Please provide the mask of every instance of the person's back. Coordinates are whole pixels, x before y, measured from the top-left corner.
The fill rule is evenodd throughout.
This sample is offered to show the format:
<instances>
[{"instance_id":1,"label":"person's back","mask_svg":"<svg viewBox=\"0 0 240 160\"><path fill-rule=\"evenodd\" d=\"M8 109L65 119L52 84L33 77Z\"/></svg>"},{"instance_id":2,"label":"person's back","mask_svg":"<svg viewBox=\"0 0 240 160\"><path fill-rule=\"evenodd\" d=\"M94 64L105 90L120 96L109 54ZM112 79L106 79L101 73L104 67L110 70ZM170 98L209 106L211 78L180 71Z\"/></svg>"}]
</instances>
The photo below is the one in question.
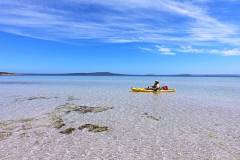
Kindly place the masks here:
<instances>
[{"instance_id":1,"label":"person's back","mask_svg":"<svg viewBox=\"0 0 240 160\"><path fill-rule=\"evenodd\" d=\"M154 86L153 84L152 89L156 90L160 89L160 85L159 81L155 81Z\"/></svg>"},{"instance_id":2,"label":"person's back","mask_svg":"<svg viewBox=\"0 0 240 160\"><path fill-rule=\"evenodd\" d=\"M160 87L159 81L158 83L154 82L156 83L152 86L152 88L159 89Z\"/></svg>"},{"instance_id":3,"label":"person's back","mask_svg":"<svg viewBox=\"0 0 240 160\"><path fill-rule=\"evenodd\" d=\"M156 90L160 89L160 85L159 81L155 81L154 85L150 87L145 88L148 90Z\"/></svg>"}]
</instances>

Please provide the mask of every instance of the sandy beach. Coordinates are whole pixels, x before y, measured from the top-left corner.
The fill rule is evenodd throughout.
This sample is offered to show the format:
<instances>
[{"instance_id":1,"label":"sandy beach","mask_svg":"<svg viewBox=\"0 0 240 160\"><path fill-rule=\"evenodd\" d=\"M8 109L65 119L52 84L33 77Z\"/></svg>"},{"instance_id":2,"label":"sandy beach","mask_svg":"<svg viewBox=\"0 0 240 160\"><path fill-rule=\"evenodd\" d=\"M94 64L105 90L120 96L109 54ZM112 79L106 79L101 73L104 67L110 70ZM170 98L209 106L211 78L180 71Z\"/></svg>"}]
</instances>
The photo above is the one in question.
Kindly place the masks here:
<instances>
[{"instance_id":1,"label":"sandy beach","mask_svg":"<svg viewBox=\"0 0 240 160\"><path fill-rule=\"evenodd\" d=\"M178 84L180 89L175 93L157 95L153 94L142 94L129 92L129 88L125 87L127 81L122 81L119 89L109 89L108 87L94 86L96 91L94 93L91 87L87 90L84 86L80 87L64 85L59 89L59 85L43 85L40 87L34 84L27 87L23 84L5 85L1 85L1 109L0 132L0 157L4 160L35 159L43 160L52 159L79 159L87 160L102 159L106 160L115 159L163 160L181 159L184 160L188 159L235 160L240 159L240 110L239 106L235 107L228 103L228 99L216 101L212 95L210 99L206 97L198 98L185 94L181 89L182 84ZM21 93L23 87L25 92ZM235 105L239 102L235 100Z\"/></svg>"}]
</instances>

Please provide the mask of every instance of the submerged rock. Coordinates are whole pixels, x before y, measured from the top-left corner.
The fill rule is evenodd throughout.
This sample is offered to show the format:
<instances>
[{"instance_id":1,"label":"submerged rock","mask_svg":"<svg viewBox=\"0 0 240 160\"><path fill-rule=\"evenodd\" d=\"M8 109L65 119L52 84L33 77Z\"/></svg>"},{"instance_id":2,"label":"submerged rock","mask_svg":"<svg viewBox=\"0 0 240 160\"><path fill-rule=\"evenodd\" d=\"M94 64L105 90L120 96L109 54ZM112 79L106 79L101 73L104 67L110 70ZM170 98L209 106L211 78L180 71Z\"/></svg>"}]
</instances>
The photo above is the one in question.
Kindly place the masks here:
<instances>
[{"instance_id":1,"label":"submerged rock","mask_svg":"<svg viewBox=\"0 0 240 160\"><path fill-rule=\"evenodd\" d=\"M157 118L153 116L148 114L149 113L144 113L143 115L147 116L145 117L156 121L160 121L161 117Z\"/></svg>"},{"instance_id":2,"label":"submerged rock","mask_svg":"<svg viewBox=\"0 0 240 160\"><path fill-rule=\"evenodd\" d=\"M13 134L10 132L0 132L0 141L4 140L11 136Z\"/></svg>"},{"instance_id":3,"label":"submerged rock","mask_svg":"<svg viewBox=\"0 0 240 160\"><path fill-rule=\"evenodd\" d=\"M49 99L46 97L30 97L26 99L30 101L32 100L43 99Z\"/></svg>"},{"instance_id":4,"label":"submerged rock","mask_svg":"<svg viewBox=\"0 0 240 160\"><path fill-rule=\"evenodd\" d=\"M60 116L54 116L52 117L51 118L52 124L54 128L59 129L63 127L64 125L65 127L65 124L63 120Z\"/></svg>"},{"instance_id":5,"label":"submerged rock","mask_svg":"<svg viewBox=\"0 0 240 160\"><path fill-rule=\"evenodd\" d=\"M73 128L68 128L64 130L59 132L59 133L63 134L67 134L67 135L72 133L77 129Z\"/></svg>"},{"instance_id":6,"label":"submerged rock","mask_svg":"<svg viewBox=\"0 0 240 160\"><path fill-rule=\"evenodd\" d=\"M2 128L7 126L7 123L3 122L0 122L0 128Z\"/></svg>"},{"instance_id":7,"label":"submerged rock","mask_svg":"<svg viewBox=\"0 0 240 160\"><path fill-rule=\"evenodd\" d=\"M76 129L77 128L72 128L72 123L79 123L77 118L75 117L80 116L84 116L79 114L93 113L97 113L105 111L106 111L113 108L111 107L91 107L83 105L69 104L67 102L67 104L60 106L53 111L34 118L13 120L1 121L0 122L0 141L6 139L11 136L11 138L13 134L15 138L24 138L34 136L32 135L40 137L44 136L42 134L49 129L57 129L57 132L68 135L69 134L73 133ZM108 127L104 126L100 126L92 124L86 124L84 125L83 125L78 128L79 130L88 129L89 132L95 132L93 133L108 131ZM71 111L73 115L68 115L65 113L70 113ZM31 132L36 129L39 131L35 132ZM38 132L40 131L43 131L43 133ZM95 115L90 115L93 116Z\"/></svg>"},{"instance_id":8,"label":"submerged rock","mask_svg":"<svg viewBox=\"0 0 240 160\"><path fill-rule=\"evenodd\" d=\"M113 107L91 107L83 105L79 105L66 103L65 105L59 107L58 110L64 111L65 113L76 112L83 114L88 113L96 113L106 111L110 109L113 109Z\"/></svg>"},{"instance_id":9,"label":"submerged rock","mask_svg":"<svg viewBox=\"0 0 240 160\"><path fill-rule=\"evenodd\" d=\"M36 97L38 96L32 96L34 97L30 97L26 99L30 101L33 100L47 99L51 99L56 98L58 97L46 97L42 96Z\"/></svg>"},{"instance_id":10,"label":"submerged rock","mask_svg":"<svg viewBox=\"0 0 240 160\"><path fill-rule=\"evenodd\" d=\"M88 129L89 132L94 132L95 133L100 132L104 132L109 130L109 128L105 126L100 126L93 124L85 124L81 126L77 129L81 130L86 129L84 128Z\"/></svg>"},{"instance_id":11,"label":"submerged rock","mask_svg":"<svg viewBox=\"0 0 240 160\"><path fill-rule=\"evenodd\" d=\"M31 118L27 118L25 119L19 119L18 122L23 123L27 123L32 121L33 120L35 119Z\"/></svg>"},{"instance_id":12,"label":"submerged rock","mask_svg":"<svg viewBox=\"0 0 240 160\"><path fill-rule=\"evenodd\" d=\"M1 130L5 132L6 131L20 131L25 130L32 129L32 120L34 119L21 119L17 120L11 120L5 121L0 123L0 133L1 131Z\"/></svg>"},{"instance_id":13,"label":"submerged rock","mask_svg":"<svg viewBox=\"0 0 240 160\"><path fill-rule=\"evenodd\" d=\"M69 96L67 100L68 101L81 100L77 98L76 98L73 96Z\"/></svg>"}]
</instances>

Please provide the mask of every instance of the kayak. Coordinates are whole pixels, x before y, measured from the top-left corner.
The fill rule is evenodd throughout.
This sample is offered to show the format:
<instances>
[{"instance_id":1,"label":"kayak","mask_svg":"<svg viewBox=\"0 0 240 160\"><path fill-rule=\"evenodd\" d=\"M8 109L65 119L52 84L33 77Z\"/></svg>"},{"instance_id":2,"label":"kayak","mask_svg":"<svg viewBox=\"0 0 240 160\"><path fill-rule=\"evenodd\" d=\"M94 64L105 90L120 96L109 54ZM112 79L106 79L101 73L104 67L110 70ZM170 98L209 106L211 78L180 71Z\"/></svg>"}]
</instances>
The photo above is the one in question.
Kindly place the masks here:
<instances>
[{"instance_id":1,"label":"kayak","mask_svg":"<svg viewBox=\"0 0 240 160\"><path fill-rule=\"evenodd\" d=\"M156 93L161 92L176 92L176 89L172 89L164 90L160 89L162 90L156 90L158 91L143 88L132 88L130 89L134 92L145 92L150 93L154 93L158 92Z\"/></svg>"},{"instance_id":2,"label":"kayak","mask_svg":"<svg viewBox=\"0 0 240 160\"><path fill-rule=\"evenodd\" d=\"M132 92L142 92L151 93L155 93L164 92L162 93L167 92L176 92L176 89L172 89L164 90L160 89L162 90L156 90L158 91L143 88L131 88Z\"/></svg>"}]
</instances>

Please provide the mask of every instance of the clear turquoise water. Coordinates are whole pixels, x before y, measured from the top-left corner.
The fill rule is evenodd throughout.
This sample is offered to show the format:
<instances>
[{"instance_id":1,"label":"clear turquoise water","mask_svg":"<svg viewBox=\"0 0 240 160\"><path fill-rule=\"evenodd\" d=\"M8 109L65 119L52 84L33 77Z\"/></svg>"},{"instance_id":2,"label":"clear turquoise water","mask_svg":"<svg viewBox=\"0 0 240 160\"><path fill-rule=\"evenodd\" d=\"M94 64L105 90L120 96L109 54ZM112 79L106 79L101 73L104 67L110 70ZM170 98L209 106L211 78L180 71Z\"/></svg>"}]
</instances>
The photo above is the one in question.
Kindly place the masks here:
<instances>
[{"instance_id":1,"label":"clear turquoise water","mask_svg":"<svg viewBox=\"0 0 240 160\"><path fill-rule=\"evenodd\" d=\"M240 78L230 78L226 77L222 78L204 77L115 77L71 76L5 76L0 78L0 119L9 119L17 117L31 116L38 114L47 112L51 109L66 102L67 96L74 96L80 99L80 103L89 104L95 104L119 106L131 107L131 105L140 105L144 104L155 105L160 105L164 102L165 105L176 105L176 107L186 106L197 107L209 107L240 108ZM148 94L134 93L130 92L130 87L145 87L152 84L155 80L159 80L162 85L167 85L171 88L177 88L177 93L159 94ZM34 96L57 97L56 99L52 98L47 101L29 102L24 102L24 98L31 97Z\"/></svg>"}]
</instances>

